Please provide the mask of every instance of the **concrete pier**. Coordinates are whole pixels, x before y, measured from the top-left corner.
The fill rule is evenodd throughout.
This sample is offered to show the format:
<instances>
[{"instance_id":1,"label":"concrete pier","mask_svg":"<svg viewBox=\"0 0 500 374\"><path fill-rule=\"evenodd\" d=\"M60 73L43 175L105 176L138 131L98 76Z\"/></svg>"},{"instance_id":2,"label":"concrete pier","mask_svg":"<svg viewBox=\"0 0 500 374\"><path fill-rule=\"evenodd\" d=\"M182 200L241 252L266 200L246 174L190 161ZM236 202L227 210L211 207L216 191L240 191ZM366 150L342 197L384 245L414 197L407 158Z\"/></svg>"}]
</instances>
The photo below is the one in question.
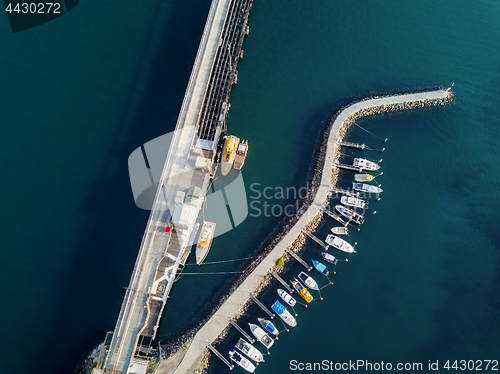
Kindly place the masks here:
<instances>
[{"instance_id":1,"label":"concrete pier","mask_svg":"<svg viewBox=\"0 0 500 374\"><path fill-rule=\"evenodd\" d=\"M213 342L226 327L231 319L237 314L253 292L264 280L273 269L277 260L282 257L285 251L298 237L304 229L322 213L323 206L327 204L331 193L332 181L335 185L338 170L332 167L333 161L338 158L340 152L338 142L343 140L344 135L348 127L361 117L393 111L412 109L421 107L447 104L454 98L450 91L442 89L437 90L414 93L372 98L350 104L338 112L331 121L319 186L313 199L306 211L281 239L270 252L229 297L197 333L192 340L182 360L173 374L193 373L197 368L196 364L209 343ZM162 361L157 372L161 374L167 372L162 370Z\"/></svg>"},{"instance_id":2,"label":"concrete pier","mask_svg":"<svg viewBox=\"0 0 500 374\"><path fill-rule=\"evenodd\" d=\"M248 33L247 18L253 0L213 0L204 30L164 167L159 180L157 192L128 288L126 292L114 331L112 340L102 369L117 372L126 372L140 348L139 342L151 343L155 339L161 316L174 281L178 268L188 258L186 252L193 234L198 214L202 207L209 183L214 173L214 162L224 119L229 106L229 96L234 79L244 37ZM177 192L185 193L194 187L200 193L191 202L189 219L172 226L173 209L177 204ZM207 160L208 170L192 166L199 157ZM105 372L97 370L95 374Z\"/></svg>"}]
</instances>

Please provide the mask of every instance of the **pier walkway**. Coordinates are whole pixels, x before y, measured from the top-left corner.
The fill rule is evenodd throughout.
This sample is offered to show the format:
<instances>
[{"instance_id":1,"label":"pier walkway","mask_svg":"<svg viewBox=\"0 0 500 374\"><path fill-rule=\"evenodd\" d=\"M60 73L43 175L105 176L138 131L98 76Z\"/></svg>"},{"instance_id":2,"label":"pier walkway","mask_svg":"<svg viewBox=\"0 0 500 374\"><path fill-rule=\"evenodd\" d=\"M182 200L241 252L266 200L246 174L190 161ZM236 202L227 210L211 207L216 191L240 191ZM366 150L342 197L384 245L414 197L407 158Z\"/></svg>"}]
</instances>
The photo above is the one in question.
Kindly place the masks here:
<instances>
[{"instance_id":1,"label":"pier walkway","mask_svg":"<svg viewBox=\"0 0 500 374\"><path fill-rule=\"evenodd\" d=\"M248 32L247 19L252 0L213 0L198 50L165 164L158 166L162 172L158 182L158 189L129 284L127 288L108 352L102 370L96 369L95 374L109 370L119 372L127 372L131 361L140 349L142 342L150 343L156 336L161 316L178 269L187 256L186 251L213 172L214 166L210 166L207 171L194 165L198 158L204 158L209 165L213 165L225 115L229 106L229 95L235 79L237 63L240 57L244 34ZM189 204L189 219L173 227L171 222L179 191L184 193L193 188L200 194L184 204ZM150 180L149 174L145 171L144 180Z\"/></svg>"},{"instance_id":2,"label":"pier walkway","mask_svg":"<svg viewBox=\"0 0 500 374\"><path fill-rule=\"evenodd\" d=\"M434 105L442 105L452 100L453 96L449 90L439 89L438 90L373 98L353 103L341 110L334 119L330 129L320 185L310 206L295 224L273 249L228 298L214 314L196 334L192 340L182 360L173 373L180 374L192 373L197 369L196 364L208 345L213 342L247 301L258 286L273 268L276 262L313 219L322 212L323 204L327 201L329 192L331 188L332 170L332 165L338 154L338 141L342 141L340 129L344 126L350 125L357 119L367 115L392 111L396 111ZM161 367L167 367L166 362L161 362L157 370L158 374L170 374Z\"/></svg>"}]
</instances>

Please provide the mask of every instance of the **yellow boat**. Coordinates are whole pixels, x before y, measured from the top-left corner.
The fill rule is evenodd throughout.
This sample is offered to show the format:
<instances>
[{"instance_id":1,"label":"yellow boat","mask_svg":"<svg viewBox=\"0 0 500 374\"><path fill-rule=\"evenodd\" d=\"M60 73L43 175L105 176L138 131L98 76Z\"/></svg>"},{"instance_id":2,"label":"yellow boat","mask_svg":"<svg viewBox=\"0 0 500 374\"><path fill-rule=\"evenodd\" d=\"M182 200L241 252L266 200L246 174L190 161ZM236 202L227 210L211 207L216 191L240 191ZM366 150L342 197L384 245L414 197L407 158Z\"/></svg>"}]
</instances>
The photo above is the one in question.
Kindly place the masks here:
<instances>
[{"instance_id":1,"label":"yellow boat","mask_svg":"<svg viewBox=\"0 0 500 374\"><path fill-rule=\"evenodd\" d=\"M196 262L199 266L205 259L210 249L215 232L216 224L212 222L204 221L203 225L198 244L196 248Z\"/></svg>"},{"instance_id":2,"label":"yellow boat","mask_svg":"<svg viewBox=\"0 0 500 374\"><path fill-rule=\"evenodd\" d=\"M291 282L293 287L307 303L311 302L313 299L312 295L308 292L308 291L299 281L295 280Z\"/></svg>"},{"instance_id":3,"label":"yellow boat","mask_svg":"<svg viewBox=\"0 0 500 374\"><path fill-rule=\"evenodd\" d=\"M225 177L229 172L233 165L236 153L240 140L240 139L232 135L227 137L225 141L221 164L221 174Z\"/></svg>"},{"instance_id":4,"label":"yellow boat","mask_svg":"<svg viewBox=\"0 0 500 374\"><path fill-rule=\"evenodd\" d=\"M356 182L369 182L373 180L376 177L372 175L367 173L364 173L360 174L355 174L354 178Z\"/></svg>"}]
</instances>

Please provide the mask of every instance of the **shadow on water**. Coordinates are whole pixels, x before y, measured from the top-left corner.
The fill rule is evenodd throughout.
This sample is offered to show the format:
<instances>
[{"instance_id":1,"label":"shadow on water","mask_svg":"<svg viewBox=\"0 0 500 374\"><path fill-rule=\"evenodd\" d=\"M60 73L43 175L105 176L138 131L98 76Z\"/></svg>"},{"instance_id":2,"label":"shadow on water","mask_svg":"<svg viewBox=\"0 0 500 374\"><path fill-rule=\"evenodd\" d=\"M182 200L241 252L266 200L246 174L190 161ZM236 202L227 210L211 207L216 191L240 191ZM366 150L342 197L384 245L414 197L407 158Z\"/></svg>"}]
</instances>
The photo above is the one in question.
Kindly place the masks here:
<instances>
[{"instance_id":1,"label":"shadow on water","mask_svg":"<svg viewBox=\"0 0 500 374\"><path fill-rule=\"evenodd\" d=\"M158 1L155 22L151 23L148 40L144 42L142 54L143 58L135 74L130 92L116 128L115 141L102 163L102 168L80 204L81 214L87 218L79 238L66 290L62 295L54 319L52 339L26 360L28 364L28 372L72 372L85 351L89 351L103 340L106 332L114 329L125 291L124 287L128 285L149 213L136 207L131 192L128 171L128 156L135 148L152 139L174 129L210 5L210 0L201 1L176 2L168 9Z\"/></svg>"}]
</instances>

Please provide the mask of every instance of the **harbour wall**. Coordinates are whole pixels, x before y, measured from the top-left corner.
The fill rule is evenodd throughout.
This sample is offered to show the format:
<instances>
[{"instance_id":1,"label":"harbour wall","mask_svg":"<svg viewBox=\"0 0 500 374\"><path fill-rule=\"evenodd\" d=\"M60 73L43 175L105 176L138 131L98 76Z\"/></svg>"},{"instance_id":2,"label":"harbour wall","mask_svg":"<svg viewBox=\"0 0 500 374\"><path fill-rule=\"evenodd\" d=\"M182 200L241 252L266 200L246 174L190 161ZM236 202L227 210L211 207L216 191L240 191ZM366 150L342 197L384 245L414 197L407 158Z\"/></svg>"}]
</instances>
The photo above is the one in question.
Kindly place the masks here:
<instances>
[{"instance_id":1,"label":"harbour wall","mask_svg":"<svg viewBox=\"0 0 500 374\"><path fill-rule=\"evenodd\" d=\"M333 163L340 155L340 147L337 142L343 141L351 126L360 118L386 113L449 104L453 99L453 92L441 88L435 90L368 98L348 104L337 112L329 122L323 134L311 183L311 187L296 215L290 218L279 233L263 251L261 255L249 265L214 309L212 313L195 328L174 343L175 348L183 348L168 359L162 360L155 373L171 373L175 367L174 374L200 373L207 367L211 352L206 348L209 343L216 344L224 338L230 328L229 320L244 314L251 303L250 294L256 295L264 289L271 279L268 275L271 271L279 272L284 268L274 265L281 256L286 262L289 258L285 251L287 249L297 252L302 249L306 240L302 230L314 232L321 221L323 207L328 205L338 178L339 169Z\"/></svg>"}]
</instances>

